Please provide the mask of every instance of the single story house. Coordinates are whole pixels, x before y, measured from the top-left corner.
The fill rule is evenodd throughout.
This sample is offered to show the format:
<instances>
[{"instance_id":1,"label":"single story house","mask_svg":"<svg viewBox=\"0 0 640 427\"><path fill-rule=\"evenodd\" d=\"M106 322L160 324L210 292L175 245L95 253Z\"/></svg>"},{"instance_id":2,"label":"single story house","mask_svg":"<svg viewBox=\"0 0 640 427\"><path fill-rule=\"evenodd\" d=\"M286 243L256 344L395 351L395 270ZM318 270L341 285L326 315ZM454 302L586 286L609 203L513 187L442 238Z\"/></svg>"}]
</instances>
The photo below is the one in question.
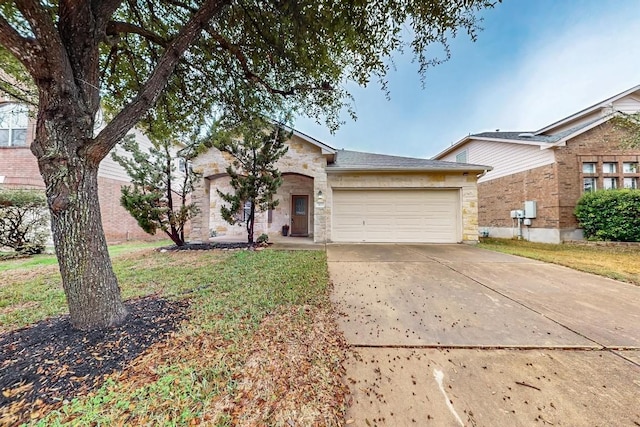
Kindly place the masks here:
<instances>
[{"instance_id":1,"label":"single story house","mask_svg":"<svg viewBox=\"0 0 640 427\"><path fill-rule=\"evenodd\" d=\"M622 130L612 125L609 121L617 114L624 113L628 114L640 112L640 85L618 94L535 131L503 132L485 132L467 136L436 155L432 159L455 162L488 164L494 168L478 180L479 220L479 231L490 236L507 238L519 236L532 241L558 243L567 240L579 240L584 237L574 214L577 201L584 192L612 188L638 188L640 177L640 148L625 148L622 143L628 135Z\"/></svg>"},{"instance_id":2,"label":"single story house","mask_svg":"<svg viewBox=\"0 0 640 427\"><path fill-rule=\"evenodd\" d=\"M282 234L283 226L289 225L289 236L311 236L315 242L419 242L440 243L473 242L478 240L476 179L490 167L463 163L401 157L336 149L294 130L288 142L288 152L275 164L284 178L276 196L280 203L274 210L257 214L255 225L255 238L264 232L269 235ZM230 159L227 154L212 148L192 161L193 169L204 176L191 197L201 211L191 224L190 241L207 241L212 235L241 237L246 235L245 225L230 225L224 221L220 213L220 207L223 202L216 191L231 192L228 176L225 171Z\"/></svg>"}]
</instances>

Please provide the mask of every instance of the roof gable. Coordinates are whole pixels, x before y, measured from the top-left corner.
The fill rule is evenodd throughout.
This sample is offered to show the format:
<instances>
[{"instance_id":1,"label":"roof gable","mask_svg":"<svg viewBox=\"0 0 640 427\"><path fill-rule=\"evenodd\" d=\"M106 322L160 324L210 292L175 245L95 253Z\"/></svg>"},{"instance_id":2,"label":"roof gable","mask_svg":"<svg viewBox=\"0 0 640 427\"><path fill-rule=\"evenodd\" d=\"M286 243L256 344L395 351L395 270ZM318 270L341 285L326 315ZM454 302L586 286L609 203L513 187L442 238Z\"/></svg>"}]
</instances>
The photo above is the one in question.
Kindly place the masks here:
<instances>
[{"instance_id":1,"label":"roof gable","mask_svg":"<svg viewBox=\"0 0 640 427\"><path fill-rule=\"evenodd\" d=\"M575 113L558 121L544 127L535 132L535 134L540 134L553 132L553 130L585 117L604 108L609 108L613 107L614 103L638 91L640 96L640 85L637 85L618 94L597 103Z\"/></svg>"},{"instance_id":2,"label":"roof gable","mask_svg":"<svg viewBox=\"0 0 640 427\"><path fill-rule=\"evenodd\" d=\"M589 130L598 125L607 121L618 111L627 112L635 112L640 111L640 85L638 85L549 125L536 131L506 132L484 132L476 134L471 134L461 139L434 156L433 159L439 159L462 147L470 141L474 140L520 144L536 145L543 149L562 145L568 140Z\"/></svg>"}]
</instances>

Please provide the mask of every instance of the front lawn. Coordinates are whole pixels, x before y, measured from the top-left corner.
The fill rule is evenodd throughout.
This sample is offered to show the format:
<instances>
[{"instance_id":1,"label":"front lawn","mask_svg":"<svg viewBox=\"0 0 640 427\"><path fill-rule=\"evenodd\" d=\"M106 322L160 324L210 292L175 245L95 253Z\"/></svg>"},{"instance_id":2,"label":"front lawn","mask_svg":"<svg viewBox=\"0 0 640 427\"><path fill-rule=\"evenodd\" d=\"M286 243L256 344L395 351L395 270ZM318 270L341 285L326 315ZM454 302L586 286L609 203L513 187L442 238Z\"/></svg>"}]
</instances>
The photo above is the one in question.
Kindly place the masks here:
<instances>
[{"instance_id":1,"label":"front lawn","mask_svg":"<svg viewBox=\"0 0 640 427\"><path fill-rule=\"evenodd\" d=\"M578 270L603 276L618 280L640 285L640 247L626 246L595 246L575 244L549 244L529 242L523 240L486 238L481 240L478 247L561 265Z\"/></svg>"},{"instance_id":2,"label":"front lawn","mask_svg":"<svg viewBox=\"0 0 640 427\"><path fill-rule=\"evenodd\" d=\"M50 375L66 375L74 382L75 392L51 398L52 389L45 386L51 378L41 384L29 377L20 383L6 385L9 368L0 375L1 397L10 402L0 409L0 424L14 422L18 419L40 426L80 425L341 425L348 391L342 381L346 345L336 326L328 296L328 276L325 253L320 251L207 251L161 252L145 250L114 257L113 262L124 296L135 307L141 301L155 301L163 307L179 302L186 312L176 319L187 317L164 338L137 354L125 366L96 379L90 375L81 378L73 357L68 365L54 361L56 354L46 355L56 369ZM38 321L67 311L57 269L45 266L2 272L0 293L0 340L42 326ZM121 332L113 342L100 343L100 351L124 347L123 342L132 339ZM94 366L103 366L112 354L92 353ZM48 399L32 395L36 386L46 390ZM6 366L15 361L8 356L0 364ZM14 331L24 325L34 325L25 330ZM34 366L34 376L43 368Z\"/></svg>"}]
</instances>

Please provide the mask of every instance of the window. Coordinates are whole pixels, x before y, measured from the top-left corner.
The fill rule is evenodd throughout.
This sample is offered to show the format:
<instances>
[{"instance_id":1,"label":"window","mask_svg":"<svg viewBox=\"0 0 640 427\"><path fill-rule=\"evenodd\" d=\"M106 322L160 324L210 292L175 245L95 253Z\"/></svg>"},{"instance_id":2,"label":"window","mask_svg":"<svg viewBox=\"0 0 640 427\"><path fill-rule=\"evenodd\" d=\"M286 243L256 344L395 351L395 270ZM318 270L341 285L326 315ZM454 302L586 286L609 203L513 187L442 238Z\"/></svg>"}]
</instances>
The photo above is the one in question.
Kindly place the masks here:
<instances>
[{"instance_id":1,"label":"window","mask_svg":"<svg viewBox=\"0 0 640 427\"><path fill-rule=\"evenodd\" d=\"M596 172L596 163L583 163L582 168L582 172L585 174L595 174Z\"/></svg>"},{"instance_id":2,"label":"window","mask_svg":"<svg viewBox=\"0 0 640 427\"><path fill-rule=\"evenodd\" d=\"M584 178L583 180L584 192L592 192L596 190L596 179L594 178Z\"/></svg>"},{"instance_id":3,"label":"window","mask_svg":"<svg viewBox=\"0 0 640 427\"><path fill-rule=\"evenodd\" d=\"M603 163L603 173L612 174L616 173L617 171L617 165L616 163L608 162L607 163Z\"/></svg>"},{"instance_id":4,"label":"window","mask_svg":"<svg viewBox=\"0 0 640 427\"><path fill-rule=\"evenodd\" d=\"M636 162L626 162L624 163L623 164L623 173L637 173L638 171L638 163Z\"/></svg>"},{"instance_id":5,"label":"window","mask_svg":"<svg viewBox=\"0 0 640 427\"><path fill-rule=\"evenodd\" d=\"M466 163L467 161L467 150L465 150L457 154L456 155L456 162L459 163Z\"/></svg>"},{"instance_id":6,"label":"window","mask_svg":"<svg viewBox=\"0 0 640 427\"><path fill-rule=\"evenodd\" d=\"M623 181L623 187L629 189L638 189L638 178L632 177L633 178L625 177Z\"/></svg>"},{"instance_id":7,"label":"window","mask_svg":"<svg viewBox=\"0 0 640 427\"><path fill-rule=\"evenodd\" d=\"M0 107L0 147L17 146L26 146L27 144L26 138L27 134L28 115L26 108L17 104L5 104Z\"/></svg>"},{"instance_id":8,"label":"window","mask_svg":"<svg viewBox=\"0 0 640 427\"><path fill-rule=\"evenodd\" d=\"M605 178L604 177L603 182L604 189L613 189L617 188L617 178Z\"/></svg>"},{"instance_id":9,"label":"window","mask_svg":"<svg viewBox=\"0 0 640 427\"><path fill-rule=\"evenodd\" d=\"M180 157L179 159L178 157L178 171L181 173L186 173L186 163L185 159Z\"/></svg>"}]
</instances>

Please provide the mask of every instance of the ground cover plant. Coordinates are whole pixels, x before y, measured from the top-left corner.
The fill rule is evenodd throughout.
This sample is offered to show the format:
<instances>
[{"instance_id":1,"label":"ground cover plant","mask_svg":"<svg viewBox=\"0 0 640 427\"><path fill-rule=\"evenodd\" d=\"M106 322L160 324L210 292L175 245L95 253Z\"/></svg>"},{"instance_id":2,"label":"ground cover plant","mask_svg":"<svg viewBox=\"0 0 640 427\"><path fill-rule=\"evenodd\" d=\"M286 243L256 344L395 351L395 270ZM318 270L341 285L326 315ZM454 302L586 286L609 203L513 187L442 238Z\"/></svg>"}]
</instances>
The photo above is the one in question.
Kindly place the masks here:
<instances>
[{"instance_id":1,"label":"ground cover plant","mask_svg":"<svg viewBox=\"0 0 640 427\"><path fill-rule=\"evenodd\" d=\"M53 265L9 270L14 279L0 284L0 400L0 424L59 425L340 425L346 404L347 390L342 381L346 345L336 326L328 297L328 277L325 253L320 251L165 251L144 250L114 256L114 266L125 299L136 319L118 327L92 333L72 333L64 323L70 321L63 314L65 307L60 276Z\"/></svg>"},{"instance_id":2,"label":"ground cover plant","mask_svg":"<svg viewBox=\"0 0 640 427\"><path fill-rule=\"evenodd\" d=\"M478 247L561 265L578 270L599 275L626 282L640 285L640 264L637 260L640 255L640 246L615 246L572 244L568 243L560 244L550 244L530 242L523 240L486 238L481 240Z\"/></svg>"}]
</instances>

